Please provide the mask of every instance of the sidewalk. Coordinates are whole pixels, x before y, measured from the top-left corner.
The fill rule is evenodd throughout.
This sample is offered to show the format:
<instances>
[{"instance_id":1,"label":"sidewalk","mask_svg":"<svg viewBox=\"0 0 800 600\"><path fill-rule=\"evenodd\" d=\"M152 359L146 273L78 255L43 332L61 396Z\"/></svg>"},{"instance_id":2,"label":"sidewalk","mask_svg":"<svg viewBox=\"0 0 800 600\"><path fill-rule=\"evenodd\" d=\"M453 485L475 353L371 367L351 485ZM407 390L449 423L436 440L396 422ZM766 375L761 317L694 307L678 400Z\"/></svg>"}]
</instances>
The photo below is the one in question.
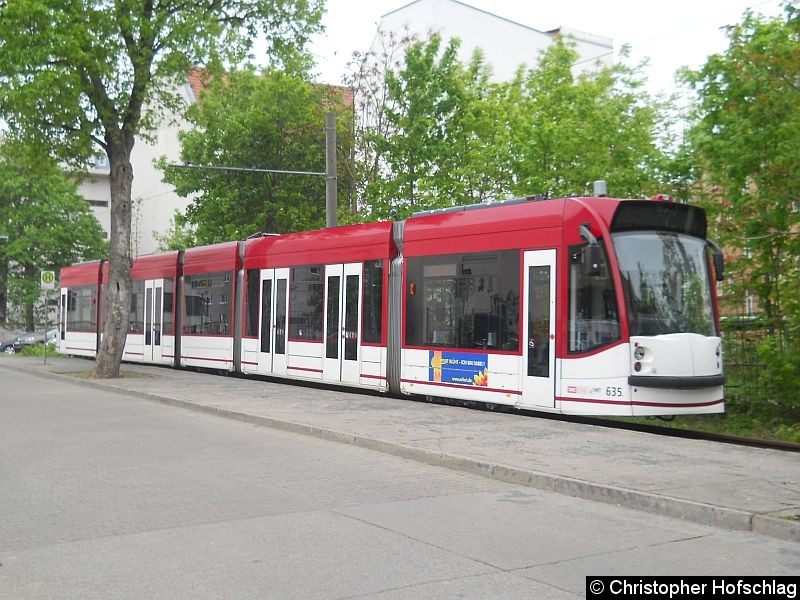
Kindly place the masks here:
<instances>
[{"instance_id":1,"label":"sidewalk","mask_svg":"<svg viewBox=\"0 0 800 600\"><path fill-rule=\"evenodd\" d=\"M122 370L135 376L97 381L76 378L71 372L90 372L92 361L48 356L46 366L41 357L0 357L0 380L4 369L20 369L52 379L114 390L176 406L358 446L428 464L464 471L504 481L729 529L752 531L768 536L800 542L800 522L780 518L800 514L800 455L791 453L690 440L541 419L428 404L392 398L162 368L125 364Z\"/></svg>"}]
</instances>

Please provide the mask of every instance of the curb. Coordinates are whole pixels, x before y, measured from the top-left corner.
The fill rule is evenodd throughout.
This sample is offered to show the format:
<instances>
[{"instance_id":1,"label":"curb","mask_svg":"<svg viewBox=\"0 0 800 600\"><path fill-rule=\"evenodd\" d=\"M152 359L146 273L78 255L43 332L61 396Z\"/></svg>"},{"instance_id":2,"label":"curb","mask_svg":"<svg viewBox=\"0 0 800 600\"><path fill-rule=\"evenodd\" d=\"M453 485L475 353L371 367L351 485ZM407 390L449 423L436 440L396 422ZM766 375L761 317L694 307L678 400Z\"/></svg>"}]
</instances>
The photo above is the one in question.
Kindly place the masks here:
<instances>
[{"instance_id":1,"label":"curb","mask_svg":"<svg viewBox=\"0 0 800 600\"><path fill-rule=\"evenodd\" d=\"M63 374L39 371L29 371L39 376L106 390L171 406L292 433L307 435L333 442L342 443L425 464L480 476L502 482L559 493L565 495L679 519L725 529L751 532L785 541L800 542L800 524L768 515L713 505L557 475L418 448L399 443L376 439L220 407L117 386L111 383L79 379Z\"/></svg>"}]
</instances>

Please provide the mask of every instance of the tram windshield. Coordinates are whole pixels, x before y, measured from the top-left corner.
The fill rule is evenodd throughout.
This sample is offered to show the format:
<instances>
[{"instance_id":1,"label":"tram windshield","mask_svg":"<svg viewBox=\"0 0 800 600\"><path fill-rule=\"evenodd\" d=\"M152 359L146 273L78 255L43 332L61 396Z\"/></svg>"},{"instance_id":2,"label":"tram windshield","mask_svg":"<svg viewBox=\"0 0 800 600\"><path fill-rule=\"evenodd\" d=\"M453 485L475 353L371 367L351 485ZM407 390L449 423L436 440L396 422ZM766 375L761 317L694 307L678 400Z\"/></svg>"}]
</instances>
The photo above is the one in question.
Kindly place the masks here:
<instances>
[{"instance_id":1,"label":"tram windshield","mask_svg":"<svg viewBox=\"0 0 800 600\"><path fill-rule=\"evenodd\" d=\"M677 233L651 232L627 232L612 235L619 266L629 316L630 336L648 336L675 333L695 333L707 336L717 335L705 242L699 238Z\"/></svg>"}]
</instances>

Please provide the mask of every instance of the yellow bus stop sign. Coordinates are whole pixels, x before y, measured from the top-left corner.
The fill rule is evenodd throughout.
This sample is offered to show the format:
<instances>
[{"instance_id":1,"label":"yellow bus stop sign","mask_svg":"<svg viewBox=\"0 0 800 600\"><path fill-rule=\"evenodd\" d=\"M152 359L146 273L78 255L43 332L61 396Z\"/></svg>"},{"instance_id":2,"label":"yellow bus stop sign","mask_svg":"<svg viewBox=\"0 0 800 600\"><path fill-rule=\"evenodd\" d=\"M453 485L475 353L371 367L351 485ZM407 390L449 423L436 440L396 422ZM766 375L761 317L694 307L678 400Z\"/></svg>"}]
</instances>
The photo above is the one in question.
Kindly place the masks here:
<instances>
[{"instance_id":1,"label":"yellow bus stop sign","mask_svg":"<svg viewBox=\"0 0 800 600\"><path fill-rule=\"evenodd\" d=\"M53 290L55 287L55 271L41 271L41 289L46 290Z\"/></svg>"}]
</instances>

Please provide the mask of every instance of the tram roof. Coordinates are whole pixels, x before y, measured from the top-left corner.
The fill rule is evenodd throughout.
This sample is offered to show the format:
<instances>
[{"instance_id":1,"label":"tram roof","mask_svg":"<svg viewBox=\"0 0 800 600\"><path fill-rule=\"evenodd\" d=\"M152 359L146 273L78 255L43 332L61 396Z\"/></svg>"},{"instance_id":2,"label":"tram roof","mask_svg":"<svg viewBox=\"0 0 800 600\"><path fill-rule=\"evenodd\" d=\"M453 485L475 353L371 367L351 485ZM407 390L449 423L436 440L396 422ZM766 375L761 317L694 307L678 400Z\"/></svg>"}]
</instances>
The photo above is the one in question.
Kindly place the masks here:
<instances>
[{"instance_id":1,"label":"tram roof","mask_svg":"<svg viewBox=\"0 0 800 600\"><path fill-rule=\"evenodd\" d=\"M63 267L60 271L59 284L62 287L71 287L83 285L96 285L100 280L100 272L101 260L86 262Z\"/></svg>"},{"instance_id":2,"label":"tram roof","mask_svg":"<svg viewBox=\"0 0 800 600\"><path fill-rule=\"evenodd\" d=\"M153 279L167 277L176 277L178 272L178 267L179 251L173 251L160 254L156 254L140 256L135 259L132 269L132 278L137 280L146 279Z\"/></svg>"},{"instance_id":3,"label":"tram roof","mask_svg":"<svg viewBox=\"0 0 800 600\"><path fill-rule=\"evenodd\" d=\"M248 268L263 267L285 267L303 264L359 262L366 260L393 258L395 250L392 240L392 222L379 222L364 224L350 225L312 231L251 239L246 242L245 263Z\"/></svg>"},{"instance_id":4,"label":"tram roof","mask_svg":"<svg viewBox=\"0 0 800 600\"><path fill-rule=\"evenodd\" d=\"M183 273L186 275L224 271L237 270L240 265L238 254L238 242L234 241L196 248L187 249L184 254L184 264Z\"/></svg>"},{"instance_id":5,"label":"tram roof","mask_svg":"<svg viewBox=\"0 0 800 600\"><path fill-rule=\"evenodd\" d=\"M404 248L407 255L446 253L452 245L452 239L457 238L468 240L473 249L508 249L520 247L520 235L530 230L549 231L553 237L563 227L565 203L569 200L564 198L549 200L534 199L468 207L463 210L451 210L416 215L406 220L404 236ZM602 199L614 205L614 200Z\"/></svg>"}]
</instances>

